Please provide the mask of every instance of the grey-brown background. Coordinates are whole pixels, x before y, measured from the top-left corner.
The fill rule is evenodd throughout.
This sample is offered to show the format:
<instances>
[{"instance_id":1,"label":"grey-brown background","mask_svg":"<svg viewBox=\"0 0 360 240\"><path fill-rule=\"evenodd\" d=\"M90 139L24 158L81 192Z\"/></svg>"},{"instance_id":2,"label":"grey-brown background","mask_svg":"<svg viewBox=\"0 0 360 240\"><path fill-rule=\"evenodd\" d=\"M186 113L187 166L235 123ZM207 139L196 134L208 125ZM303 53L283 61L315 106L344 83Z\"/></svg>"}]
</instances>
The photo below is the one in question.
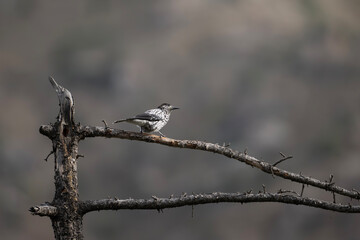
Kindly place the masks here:
<instances>
[{"instance_id":1,"label":"grey-brown background","mask_svg":"<svg viewBox=\"0 0 360 240\"><path fill-rule=\"evenodd\" d=\"M53 235L49 219L31 216L27 210L30 206L51 200L53 196L53 157L48 162L42 161L51 149L50 141L38 133L39 126L54 121L58 111L57 98L47 79L50 74L61 84L72 91L76 104L76 120L88 125L102 125L101 120L105 118L109 122L138 113L167 101L180 107L163 131L167 136L182 139L195 139L219 143L230 142L232 148L240 150L247 148L250 154L273 163L280 158L279 151L294 155L294 159L281 164L283 168L326 180L332 172L337 184L349 188L360 188L360 149L360 3L355 0L250 0L166 0L146 1L82 0L74 1L16 0L12 1L0 0L0 228L2 239L52 239ZM251 189L258 191L264 183L269 191L291 188L300 191L300 185L275 179L240 163L209 153L177 149L151 144L112 139L90 139L80 144L80 153L86 156L79 160L79 180L81 199L99 199L109 196L121 198L149 198L153 195L164 197L184 192L243 191ZM160 214L155 211L140 211L96 212L85 216L83 229L87 239L360 239L360 217L304 207L270 203L258 204L219 204L194 207L194 218L190 207L166 210ZM306 188L305 194L331 201L332 195ZM136 127L124 123L117 127L137 131ZM345 202L359 203L346 198L339 199Z\"/></svg>"}]
</instances>

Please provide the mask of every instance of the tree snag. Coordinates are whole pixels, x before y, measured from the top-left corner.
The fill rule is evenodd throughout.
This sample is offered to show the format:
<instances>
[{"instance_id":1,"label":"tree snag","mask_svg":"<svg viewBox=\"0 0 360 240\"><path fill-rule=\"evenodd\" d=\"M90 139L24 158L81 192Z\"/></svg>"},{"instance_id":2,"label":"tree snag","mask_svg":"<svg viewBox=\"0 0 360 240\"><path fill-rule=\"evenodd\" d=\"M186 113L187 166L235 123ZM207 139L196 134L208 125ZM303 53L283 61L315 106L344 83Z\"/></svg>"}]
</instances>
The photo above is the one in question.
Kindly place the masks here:
<instances>
[{"instance_id":1,"label":"tree snag","mask_svg":"<svg viewBox=\"0 0 360 240\"><path fill-rule=\"evenodd\" d=\"M102 120L106 127L83 126L74 122L74 101L70 91L59 85L51 76L49 79L58 96L60 108L56 123L48 125L43 125L39 128L40 133L48 137L52 142L53 148L45 160L54 153L55 189L55 195L51 203L47 202L29 209L32 214L40 216L46 216L51 219L55 237L58 240L72 239L79 240L83 239L83 216L90 211L130 209L154 210L161 211L166 208L170 208L186 206L192 206L202 204L233 202L241 203L262 202L274 202L299 205L346 213L360 213L360 205L353 205L335 202L335 194L360 200L360 192L355 189L349 190L336 185L331 174L329 181L325 181L284 170L275 166L292 157L280 153L283 158L273 164L260 160L248 155L247 151L243 152L235 151L228 146L193 140L178 140L150 134L144 134L109 128L105 120ZM234 159L258 169L265 173L301 184L301 193L291 190L279 190L275 193L267 192L264 184L260 193L254 194L252 190L241 193L222 193L218 192L207 194L183 194L179 197L161 198L153 196L149 199L108 199L79 201L77 169L77 159L82 156L78 154L79 141L91 137L102 137L141 141L160 144L165 146L205 151L219 154L230 159ZM331 192L332 201L326 201L303 196L305 185Z\"/></svg>"}]
</instances>

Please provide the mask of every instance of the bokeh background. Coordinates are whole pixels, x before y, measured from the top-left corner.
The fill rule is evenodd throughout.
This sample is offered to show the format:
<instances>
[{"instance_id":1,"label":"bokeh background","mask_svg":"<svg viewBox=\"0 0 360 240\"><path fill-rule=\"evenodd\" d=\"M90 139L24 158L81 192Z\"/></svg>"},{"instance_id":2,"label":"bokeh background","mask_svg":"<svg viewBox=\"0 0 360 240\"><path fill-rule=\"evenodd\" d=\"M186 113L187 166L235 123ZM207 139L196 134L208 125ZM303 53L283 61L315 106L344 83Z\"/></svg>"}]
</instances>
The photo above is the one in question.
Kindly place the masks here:
<instances>
[{"instance_id":1,"label":"bokeh background","mask_svg":"<svg viewBox=\"0 0 360 240\"><path fill-rule=\"evenodd\" d=\"M296 158L280 164L281 168L326 180L332 173L337 184L344 187L360 189L360 161L360 2L355 0L165 0L143 1L85 0L71 1L19 0L0 0L0 230L2 239L53 239L50 219L30 215L28 207L53 199L53 156L46 163L44 159L51 149L51 141L38 133L39 125L54 122L58 111L58 100L47 78L49 74L73 93L76 106L76 120L85 125L102 125L101 120L112 121L137 114L166 102L180 107L163 131L167 136L180 139L194 139L217 143L230 143L233 149L242 150L246 148L249 154L269 162L274 162L280 158L279 151L292 155ZM251 189L256 193L264 183L267 190L275 192L280 188L301 191L301 185L276 179L246 165L210 153L171 148L153 144L115 139L96 138L80 142L80 153L86 157L79 159L79 183L81 199L99 199L108 197L135 198L165 197L186 192L242 192ZM84 220L85 239L249 239L360 239L360 216L336 213L300 206L292 206L274 203L222 204L195 206L193 214L191 207L165 210L162 214L155 211L108 211L89 213ZM306 187L305 195L332 201L332 194ZM137 131L135 126L124 123L115 127ZM359 204L347 198L336 198L346 203Z\"/></svg>"}]
</instances>

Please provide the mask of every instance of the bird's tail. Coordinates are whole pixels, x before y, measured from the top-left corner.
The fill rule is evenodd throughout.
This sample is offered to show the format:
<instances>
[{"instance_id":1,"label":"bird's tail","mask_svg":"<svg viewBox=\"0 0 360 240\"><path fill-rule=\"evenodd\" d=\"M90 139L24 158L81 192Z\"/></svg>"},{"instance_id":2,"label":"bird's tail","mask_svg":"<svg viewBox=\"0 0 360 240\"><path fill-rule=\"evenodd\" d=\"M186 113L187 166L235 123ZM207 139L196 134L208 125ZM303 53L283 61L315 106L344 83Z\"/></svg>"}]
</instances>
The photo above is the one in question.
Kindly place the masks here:
<instances>
[{"instance_id":1,"label":"bird's tail","mask_svg":"<svg viewBox=\"0 0 360 240\"><path fill-rule=\"evenodd\" d=\"M122 119L120 120L114 121L113 124L126 121L129 119Z\"/></svg>"}]
</instances>

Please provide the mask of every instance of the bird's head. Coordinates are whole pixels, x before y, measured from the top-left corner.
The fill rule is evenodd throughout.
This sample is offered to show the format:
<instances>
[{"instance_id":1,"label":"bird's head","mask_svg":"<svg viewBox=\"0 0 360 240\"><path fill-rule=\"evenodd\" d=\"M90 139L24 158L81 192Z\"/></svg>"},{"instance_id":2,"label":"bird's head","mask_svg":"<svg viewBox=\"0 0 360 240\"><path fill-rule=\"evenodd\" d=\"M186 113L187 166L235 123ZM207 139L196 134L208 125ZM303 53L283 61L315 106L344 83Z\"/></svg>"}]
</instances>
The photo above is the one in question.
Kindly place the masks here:
<instances>
[{"instance_id":1,"label":"bird's head","mask_svg":"<svg viewBox=\"0 0 360 240\"><path fill-rule=\"evenodd\" d=\"M169 111L169 112L173 110L180 109L177 107L175 107L167 103L164 103L159 106L158 107L159 109Z\"/></svg>"}]
</instances>

